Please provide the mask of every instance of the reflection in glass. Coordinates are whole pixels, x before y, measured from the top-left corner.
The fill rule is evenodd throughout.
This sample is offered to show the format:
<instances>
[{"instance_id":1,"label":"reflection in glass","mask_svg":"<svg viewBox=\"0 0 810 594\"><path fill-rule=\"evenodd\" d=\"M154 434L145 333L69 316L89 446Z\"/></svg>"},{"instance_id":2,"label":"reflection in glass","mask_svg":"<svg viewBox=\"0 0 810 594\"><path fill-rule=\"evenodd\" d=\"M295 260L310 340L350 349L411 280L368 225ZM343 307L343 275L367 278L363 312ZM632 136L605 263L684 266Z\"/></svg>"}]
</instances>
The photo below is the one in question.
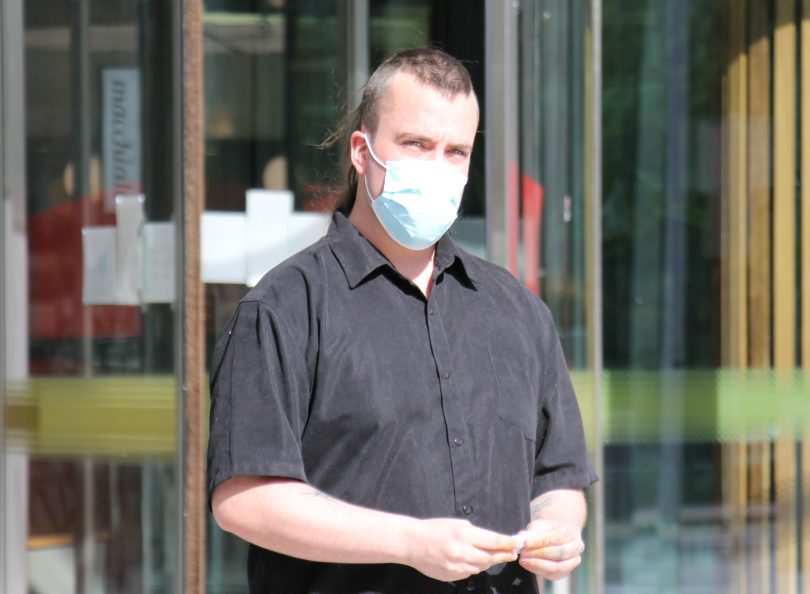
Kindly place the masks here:
<instances>
[{"instance_id":1,"label":"reflection in glass","mask_svg":"<svg viewBox=\"0 0 810 594\"><path fill-rule=\"evenodd\" d=\"M520 168L516 181L520 199L520 228L513 241L520 241L517 275L529 289L545 301L553 313L583 416L590 457L595 463L599 437L594 417L595 402L593 282L592 241L591 237L593 198L589 183L593 175L588 157L593 125L588 85L592 70L589 41L591 37L589 9L586 3L537 0L520 4L520 95ZM582 565L571 577L571 592L595 592L596 558L591 552L597 548L596 521L589 521L584 536L587 546ZM595 509L596 487L588 490L590 513Z\"/></svg>"},{"instance_id":2,"label":"reflection in glass","mask_svg":"<svg viewBox=\"0 0 810 594\"><path fill-rule=\"evenodd\" d=\"M605 367L603 386L605 425L606 589L610 592L797 592L802 562L800 541L808 535L799 518L806 514L808 433L807 380L798 366L796 330L802 324L793 307L801 296L778 281L777 268L796 278L810 263L797 261L796 217L785 216L795 204L795 153L809 141L797 137L796 89L802 86L795 63L799 49L794 38L799 19L796 3L753 0L733 4L709 0L636 3L619 1L604 2L604 86L603 95L604 167L603 234Z\"/></svg>"},{"instance_id":3,"label":"reflection in glass","mask_svg":"<svg viewBox=\"0 0 810 594\"><path fill-rule=\"evenodd\" d=\"M22 115L21 143L5 137L11 128L3 128L4 148L26 167L8 171L9 186L25 188L7 214L24 224L3 229L22 234L21 250L9 252L10 270L25 269L24 278L4 277L4 284L23 299L4 303L6 317L16 324L0 350L7 364L22 351L24 363L4 366L4 461L10 481L3 481L6 520L1 527L7 544L6 559L18 560L7 594L84 592L165 592L175 585L177 538L174 414L174 306L173 245L173 157L172 69L173 9L169 3L130 0L65 2L50 0L20 2L19 23L3 22L4 46L15 66L3 72L3 86L20 85L22 102L4 106L4 111ZM9 9L3 19L18 16Z\"/></svg>"}]
</instances>

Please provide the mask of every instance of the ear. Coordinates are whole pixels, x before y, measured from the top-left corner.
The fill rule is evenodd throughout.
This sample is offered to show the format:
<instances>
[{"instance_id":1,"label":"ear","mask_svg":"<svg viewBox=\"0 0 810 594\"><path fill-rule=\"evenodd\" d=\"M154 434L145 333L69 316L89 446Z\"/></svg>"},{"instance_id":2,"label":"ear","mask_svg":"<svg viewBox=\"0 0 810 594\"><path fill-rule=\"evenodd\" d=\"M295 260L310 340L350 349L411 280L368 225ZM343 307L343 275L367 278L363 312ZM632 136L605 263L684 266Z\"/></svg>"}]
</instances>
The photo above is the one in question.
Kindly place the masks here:
<instances>
[{"instance_id":1,"label":"ear","mask_svg":"<svg viewBox=\"0 0 810 594\"><path fill-rule=\"evenodd\" d=\"M349 140L350 156L351 162L358 175L365 175L367 167L369 156L368 148L362 132L360 131L353 131Z\"/></svg>"}]
</instances>

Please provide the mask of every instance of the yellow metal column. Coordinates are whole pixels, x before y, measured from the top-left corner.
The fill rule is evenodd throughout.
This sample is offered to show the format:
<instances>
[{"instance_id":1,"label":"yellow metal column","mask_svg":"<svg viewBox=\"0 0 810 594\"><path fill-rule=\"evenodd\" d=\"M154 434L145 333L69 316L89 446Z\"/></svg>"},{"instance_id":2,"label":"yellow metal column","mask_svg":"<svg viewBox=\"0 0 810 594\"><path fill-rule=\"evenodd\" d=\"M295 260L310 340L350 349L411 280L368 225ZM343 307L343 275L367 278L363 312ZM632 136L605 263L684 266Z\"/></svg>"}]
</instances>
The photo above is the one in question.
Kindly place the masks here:
<instances>
[{"instance_id":1,"label":"yellow metal column","mask_svg":"<svg viewBox=\"0 0 810 594\"><path fill-rule=\"evenodd\" d=\"M802 366L806 369L810 369L810 0L803 0L801 28L801 89L800 93L801 101L801 194L801 284L802 340Z\"/></svg>"},{"instance_id":2,"label":"yellow metal column","mask_svg":"<svg viewBox=\"0 0 810 594\"><path fill-rule=\"evenodd\" d=\"M810 514L806 510L802 515L802 545L803 543L802 552L801 564L802 570L802 592L810 592ZM808 501L807 489L810 489L810 435L808 435L808 428L805 426L802 438L802 474L801 478L805 495L803 500Z\"/></svg>"},{"instance_id":3,"label":"yellow metal column","mask_svg":"<svg viewBox=\"0 0 810 594\"><path fill-rule=\"evenodd\" d=\"M776 593L781 594L796 594L797 588L798 554L796 500L796 442L792 431L785 431L785 435L781 436L776 440L774 455L775 485L776 545Z\"/></svg>"},{"instance_id":4,"label":"yellow metal column","mask_svg":"<svg viewBox=\"0 0 810 594\"><path fill-rule=\"evenodd\" d=\"M748 95L749 103L748 126L749 133L748 154L748 187L750 199L750 211L749 226L750 231L748 288L749 292L749 361L752 368L767 368L771 366L771 184L770 150L771 118L770 85L771 76L770 35L768 20L768 0L750 0L749 21L749 74Z\"/></svg>"},{"instance_id":5,"label":"yellow metal column","mask_svg":"<svg viewBox=\"0 0 810 594\"><path fill-rule=\"evenodd\" d=\"M774 366L778 375L791 374L796 365L796 333L797 327L796 304L796 205L795 182L796 160L796 62L797 36L795 16L796 0L777 0L774 39L774 217L773 225L774 299ZM798 555L796 500L796 456L794 427L783 425L776 441L774 466L776 529L776 591L780 594L795 594L797 585Z\"/></svg>"},{"instance_id":6,"label":"yellow metal column","mask_svg":"<svg viewBox=\"0 0 810 594\"><path fill-rule=\"evenodd\" d=\"M810 367L810 0L803 0L801 27L801 134L801 228L801 270L802 366L806 374ZM802 459L801 478L803 485L801 540L803 544L800 565L802 577L802 592L810 592L810 420L805 419L802 435Z\"/></svg>"},{"instance_id":7,"label":"yellow metal column","mask_svg":"<svg viewBox=\"0 0 810 594\"><path fill-rule=\"evenodd\" d=\"M774 367L782 370L795 368L796 363L796 331L797 327L796 304L796 196L795 192L797 111L796 106L796 63L797 35L795 19L795 0L777 0L776 28L774 34L774 217L773 225L774 299L773 317L774 321Z\"/></svg>"},{"instance_id":8,"label":"yellow metal column","mask_svg":"<svg viewBox=\"0 0 810 594\"><path fill-rule=\"evenodd\" d=\"M750 495L749 502L749 516L750 520L748 528L753 542L751 562L748 566L750 593L766 593L770 591L770 559L769 526L769 511L771 488L771 456L770 443L766 441L756 441L750 445L749 460L750 465L749 484Z\"/></svg>"},{"instance_id":9,"label":"yellow metal column","mask_svg":"<svg viewBox=\"0 0 810 594\"><path fill-rule=\"evenodd\" d=\"M723 367L746 368L748 359L747 296L747 220L748 102L748 60L746 40L746 1L728 0L727 8L729 41L727 67L723 81L723 188L721 208L722 241L721 247L721 354ZM729 517L733 558L740 566L744 566L747 499L747 455L745 442L742 435L733 435L722 447L722 480L724 505L729 511ZM748 594L748 578L743 572L732 572L730 591Z\"/></svg>"},{"instance_id":10,"label":"yellow metal column","mask_svg":"<svg viewBox=\"0 0 810 594\"><path fill-rule=\"evenodd\" d=\"M795 182L796 160L796 63L797 35L795 18L796 0L778 0L776 6L776 29L774 33L774 237L774 365L778 374L791 372L796 366L796 339L797 321L795 301L796 291L796 205ZM796 465L795 436L792 427L782 427L783 433L776 443L775 465L776 505L776 584L778 593L792 594L796 591L797 553L795 493L796 489Z\"/></svg>"},{"instance_id":11,"label":"yellow metal column","mask_svg":"<svg viewBox=\"0 0 810 594\"><path fill-rule=\"evenodd\" d=\"M751 367L763 369L771 366L772 329L771 324L771 290L772 284L771 255L771 102L770 98L771 82L770 30L768 12L769 0L750 0L748 25L749 35L749 82L748 87L749 107L748 126L749 130L748 161L749 217L749 291L748 308L749 330L749 362ZM771 467L770 442L759 436L748 447L748 482L749 490L746 531L750 543L750 563L742 565L747 568L749 592L764 593L770 591L770 549L768 509L771 497Z\"/></svg>"},{"instance_id":12,"label":"yellow metal column","mask_svg":"<svg viewBox=\"0 0 810 594\"><path fill-rule=\"evenodd\" d=\"M743 0L729 0L729 60L723 83L723 114L724 126L723 175L725 179L722 201L722 225L725 239L721 246L721 264L722 358L724 366L738 368L747 366L747 261L747 159L748 145L747 124L748 102L747 95L748 73L748 60L745 35L746 27L746 12Z\"/></svg>"}]
</instances>

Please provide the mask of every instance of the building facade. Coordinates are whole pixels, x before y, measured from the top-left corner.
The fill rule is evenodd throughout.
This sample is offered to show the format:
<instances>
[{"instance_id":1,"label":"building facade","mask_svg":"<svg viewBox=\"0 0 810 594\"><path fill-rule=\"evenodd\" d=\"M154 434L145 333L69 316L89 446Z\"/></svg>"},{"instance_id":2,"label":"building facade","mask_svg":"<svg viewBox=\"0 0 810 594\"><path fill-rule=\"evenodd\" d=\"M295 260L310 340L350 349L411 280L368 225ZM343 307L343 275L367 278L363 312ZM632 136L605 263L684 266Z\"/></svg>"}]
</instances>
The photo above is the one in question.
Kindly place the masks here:
<instances>
[{"instance_id":1,"label":"building facade","mask_svg":"<svg viewBox=\"0 0 810 594\"><path fill-rule=\"evenodd\" d=\"M206 366L214 340L241 296L266 269L322 234L341 182L335 152L317 147L353 105L370 70L394 50L431 43L467 63L481 104L481 124L455 237L465 248L505 267L548 303L555 317L585 420L589 449L602 480L590 490L585 562L569 580L547 588L557 592L810 594L810 0L469 0L0 0L0 387L0 591L6 594L188 592L218 594L245 592L245 545L214 526L207 508L203 471L207 407Z\"/></svg>"}]
</instances>

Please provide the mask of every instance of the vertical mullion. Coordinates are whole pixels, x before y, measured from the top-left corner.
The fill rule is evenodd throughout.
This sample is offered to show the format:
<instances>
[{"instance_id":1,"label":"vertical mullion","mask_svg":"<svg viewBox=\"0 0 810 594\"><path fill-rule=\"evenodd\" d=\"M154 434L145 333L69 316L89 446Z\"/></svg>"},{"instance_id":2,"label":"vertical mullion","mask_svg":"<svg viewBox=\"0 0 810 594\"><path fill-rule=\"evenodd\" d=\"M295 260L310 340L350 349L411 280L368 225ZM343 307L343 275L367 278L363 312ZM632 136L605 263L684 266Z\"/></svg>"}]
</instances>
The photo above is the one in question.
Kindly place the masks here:
<instances>
[{"instance_id":1,"label":"vertical mullion","mask_svg":"<svg viewBox=\"0 0 810 594\"><path fill-rule=\"evenodd\" d=\"M796 168L796 41L795 0L776 0L776 26L774 34L774 104L773 108L774 134L774 176L773 263L774 368L791 371L796 365L796 236L795 232L796 210L795 178Z\"/></svg>"},{"instance_id":2,"label":"vertical mullion","mask_svg":"<svg viewBox=\"0 0 810 594\"><path fill-rule=\"evenodd\" d=\"M485 76L486 82L485 99L485 160L487 256L492 262L511 269L514 275L518 271L513 267L517 246L517 183L518 161L518 95L517 46L519 37L517 26L517 9L512 3L499 0L485 0Z\"/></svg>"},{"instance_id":3,"label":"vertical mullion","mask_svg":"<svg viewBox=\"0 0 810 594\"><path fill-rule=\"evenodd\" d=\"M783 434L776 439L774 452L775 518L776 573L775 592L779 594L797 594L797 558L798 554L796 499L796 441L791 427L783 429Z\"/></svg>"},{"instance_id":4,"label":"vertical mullion","mask_svg":"<svg viewBox=\"0 0 810 594\"><path fill-rule=\"evenodd\" d=\"M15 388L25 391L28 377L29 329L26 175L25 41L24 0L0 0L0 138L0 154L2 173L0 180L0 224L0 257L0 291L0 311L2 315L0 341L0 406L1 438L0 449L0 528L0 591L9 594L23 593L28 590L27 549L28 513L28 454L5 448L5 407L9 396Z\"/></svg>"},{"instance_id":5,"label":"vertical mullion","mask_svg":"<svg viewBox=\"0 0 810 594\"><path fill-rule=\"evenodd\" d=\"M722 118L723 122L723 179L721 201L721 351L722 365L739 369L747 366L747 323L746 293L747 183L748 59L746 39L747 2L727 0L728 30L727 65L723 80ZM741 436L732 436L730 441L723 444L722 484L724 505L731 511L730 529L734 558L745 556L745 533L747 501L747 450ZM750 590L747 575L742 572L732 572L730 591L746 593Z\"/></svg>"},{"instance_id":6,"label":"vertical mullion","mask_svg":"<svg viewBox=\"0 0 810 594\"><path fill-rule=\"evenodd\" d=\"M751 530L753 543L750 562L747 571L749 575L750 593L766 593L770 591L770 561L769 522L767 510L769 509L771 497L771 459L770 442L760 437L749 445L749 462L751 470L749 474L750 510L750 517L749 530Z\"/></svg>"},{"instance_id":7,"label":"vertical mullion","mask_svg":"<svg viewBox=\"0 0 810 594\"><path fill-rule=\"evenodd\" d=\"M797 121L796 98L796 0L777 0L774 39L774 151L773 280L774 366L779 375L792 371L796 364L796 239L795 235L796 211L795 177L796 169L796 125ZM792 427L782 427L783 434L777 438L774 463L776 523L776 591L782 594L796 594L797 555L796 512L795 506L796 470L795 442Z\"/></svg>"},{"instance_id":8,"label":"vertical mullion","mask_svg":"<svg viewBox=\"0 0 810 594\"><path fill-rule=\"evenodd\" d=\"M748 118L748 99L747 90L749 65L746 44L746 12L737 0L730 0L730 57L726 81L727 91L724 95L726 130L726 178L724 204L726 237L723 264L726 269L724 288L725 293L724 306L725 336L724 364L734 368L747 368L747 313L746 309L747 277L747 207L747 155L748 139L746 122Z\"/></svg>"},{"instance_id":9,"label":"vertical mullion","mask_svg":"<svg viewBox=\"0 0 810 594\"><path fill-rule=\"evenodd\" d=\"M6 442L5 415L7 392L5 366L8 347L5 321L7 304L6 295L8 266L6 260L6 212L7 196L5 163L6 153L6 121L5 103L6 81L5 67L7 35L5 35L6 17L5 18L6 2L0 0L0 590L6 591L6 536L4 527L7 527L6 514L6 499L5 492L7 483L5 473Z\"/></svg>"},{"instance_id":10,"label":"vertical mullion","mask_svg":"<svg viewBox=\"0 0 810 594\"><path fill-rule=\"evenodd\" d=\"M590 313L588 331L591 337L590 364L594 379L592 397L595 465L598 475L604 477L602 415L603 343L602 288L602 75L602 0L591 0L589 48L585 52L586 60L590 58L589 78L586 74L586 105L590 113L586 116L585 171L588 178L586 203L589 207L590 222L586 236L589 243L586 253L590 256L587 278L590 283L587 293ZM593 549L592 591L596 594L603 594L605 586L604 487L602 480L593 487L595 510L591 515L593 526L592 533L596 545Z\"/></svg>"},{"instance_id":11,"label":"vertical mullion","mask_svg":"<svg viewBox=\"0 0 810 594\"><path fill-rule=\"evenodd\" d=\"M748 159L749 225L750 234L748 276L749 364L756 368L768 368L771 364L771 153L770 133L771 103L770 99L771 79L771 51L768 0L749 0L749 77L748 81L749 115L747 122L749 132ZM754 513L750 515L751 561L748 567L750 592L768 592L770 588L770 566L768 520L760 511L766 509L770 501L770 447L768 442L756 441L749 445L749 504Z\"/></svg>"},{"instance_id":12,"label":"vertical mullion","mask_svg":"<svg viewBox=\"0 0 810 594\"><path fill-rule=\"evenodd\" d=\"M802 335L802 365L805 374L804 381L809 381L807 374L810 369L810 0L803 0L802 7L801 34L801 156L801 234L802 248L801 255ZM805 418L802 439L802 466L800 473L803 490L801 502L802 525L801 529L802 557L800 561L800 573L803 577L801 591L806 594L810 594L810 491L810 433L810 419Z\"/></svg>"},{"instance_id":13,"label":"vertical mullion","mask_svg":"<svg viewBox=\"0 0 810 594\"><path fill-rule=\"evenodd\" d=\"M810 369L810 0L803 0L801 30L801 171L801 239L802 243L801 254L801 283L802 307L801 311L802 327L801 331L802 341L802 366L805 370ZM810 571L810 567L805 567L805 571ZM806 548L810 552L810 543Z\"/></svg>"},{"instance_id":14,"label":"vertical mullion","mask_svg":"<svg viewBox=\"0 0 810 594\"><path fill-rule=\"evenodd\" d=\"M370 55L369 41L370 27L369 0L342 0L339 5L339 16L342 32L347 42L341 46L341 56L346 98L347 110L353 110L358 106L362 97L362 89L369 75Z\"/></svg>"},{"instance_id":15,"label":"vertical mullion","mask_svg":"<svg viewBox=\"0 0 810 594\"><path fill-rule=\"evenodd\" d=\"M749 115L747 122L749 132L748 157L748 187L750 203L749 227L750 231L750 254L748 283L749 333L750 340L749 361L753 368L769 368L771 363L771 173L770 137L771 131L770 76L770 43L768 11L768 0L750 0L749 21L750 38L749 53Z\"/></svg>"},{"instance_id":16,"label":"vertical mullion","mask_svg":"<svg viewBox=\"0 0 810 594\"><path fill-rule=\"evenodd\" d=\"M801 457L802 463L800 471L801 475L802 483L801 515L802 519L801 531L802 555L800 562L800 574L802 577L801 592L805 594L810 593L810 491L810 481L807 480L810 475L810 436L807 431L807 421L805 418L805 430L801 446Z\"/></svg>"},{"instance_id":17,"label":"vertical mullion","mask_svg":"<svg viewBox=\"0 0 810 594\"><path fill-rule=\"evenodd\" d=\"M204 294L201 283L200 266L200 223L204 198L204 135L203 112L204 88L203 84L204 62L202 39L203 29L203 0L186 0L179 3L177 34L181 42L175 46L174 57L179 79L175 100L177 179L181 182L175 207L176 219L182 223L178 270L184 270L179 279L180 284L178 317L180 326L178 367L180 380L178 388L178 470L181 504L179 543L178 593L205 594L205 535L206 509L204 452L206 439L204 413L205 344L204 339Z\"/></svg>"}]
</instances>

